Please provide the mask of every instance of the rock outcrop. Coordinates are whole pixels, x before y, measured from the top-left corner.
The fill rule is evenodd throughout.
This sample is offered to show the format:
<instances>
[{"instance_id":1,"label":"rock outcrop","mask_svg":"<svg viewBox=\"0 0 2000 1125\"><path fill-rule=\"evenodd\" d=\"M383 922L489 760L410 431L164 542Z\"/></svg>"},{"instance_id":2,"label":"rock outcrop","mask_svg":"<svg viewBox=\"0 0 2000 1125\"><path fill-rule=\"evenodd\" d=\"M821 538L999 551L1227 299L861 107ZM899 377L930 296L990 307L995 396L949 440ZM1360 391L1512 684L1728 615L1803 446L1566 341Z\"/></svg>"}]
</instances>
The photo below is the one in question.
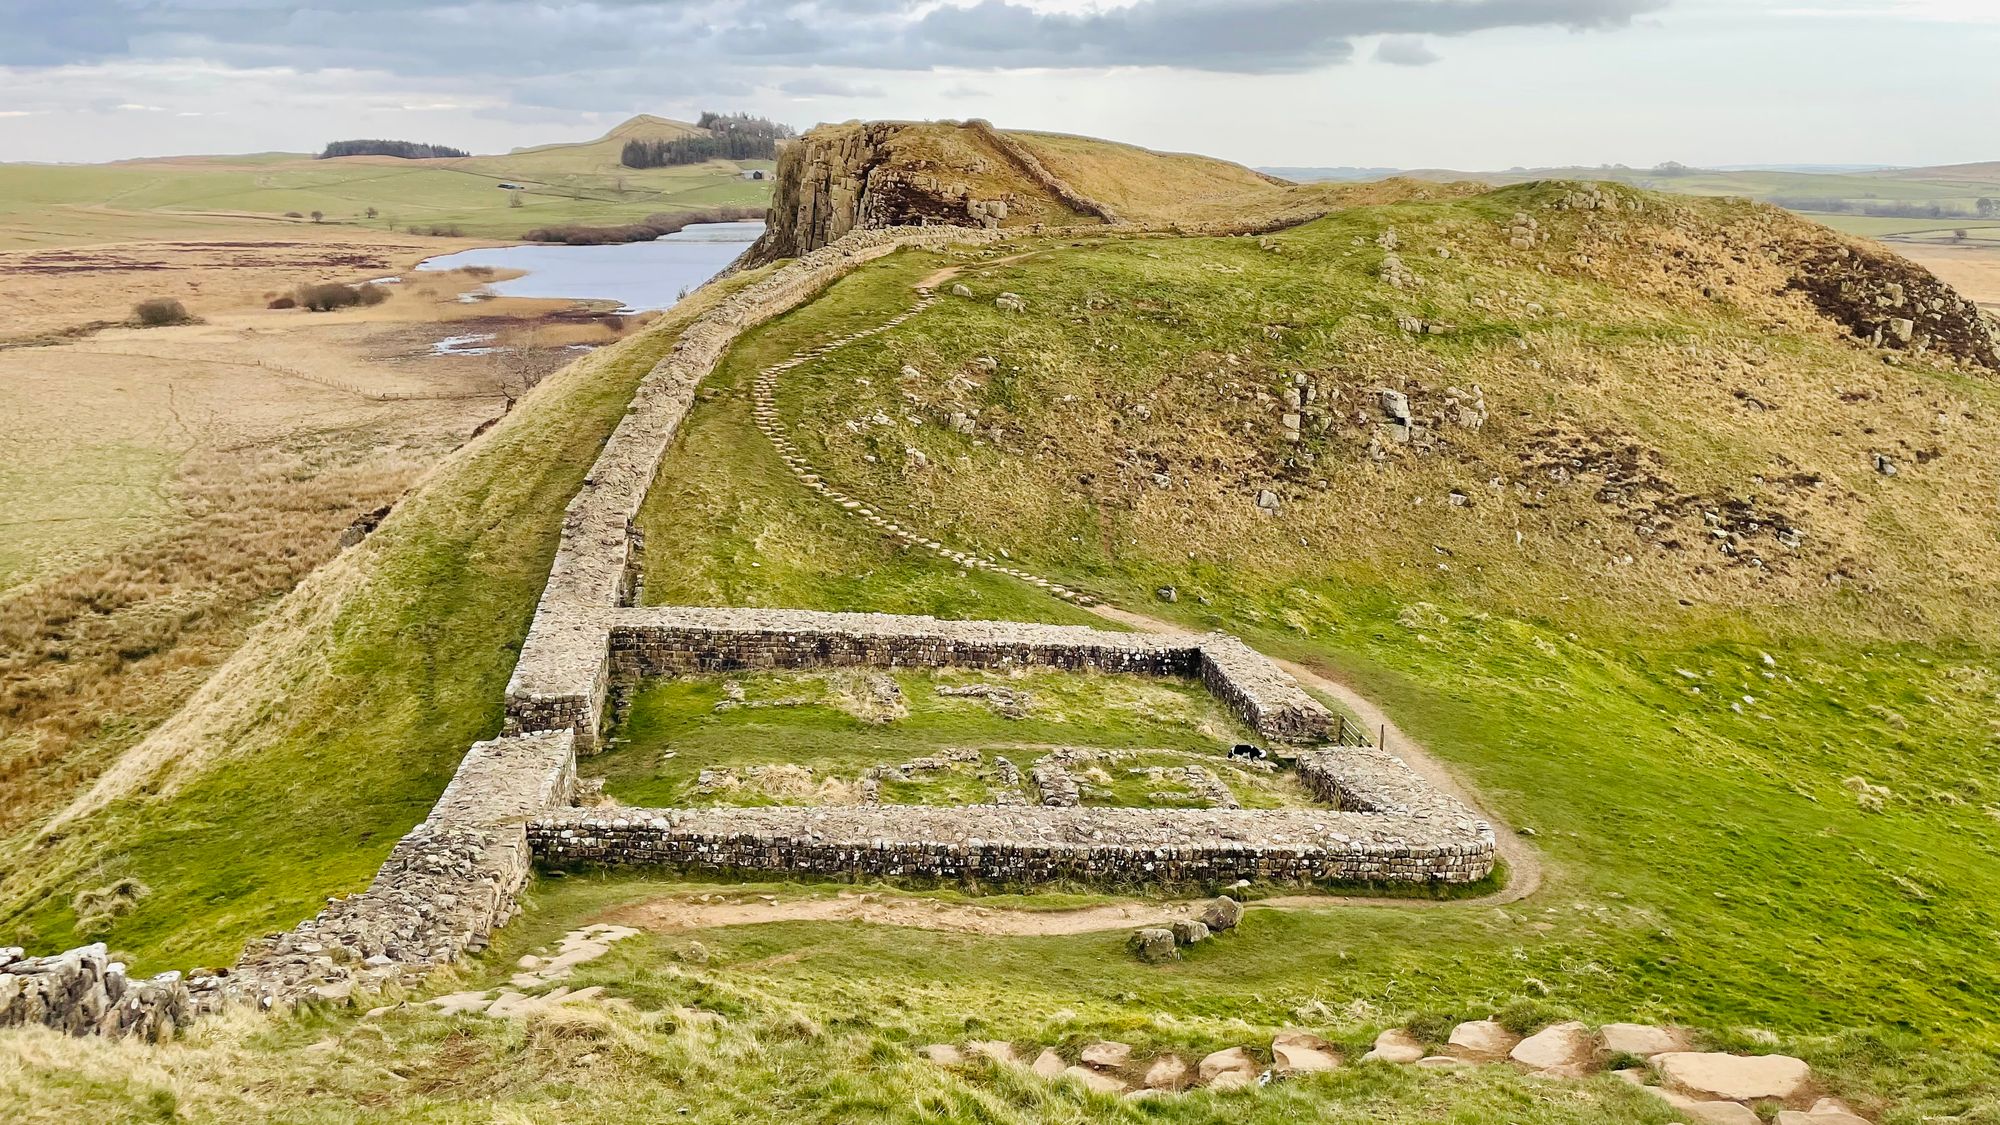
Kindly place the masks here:
<instances>
[{"instance_id":1,"label":"rock outcrop","mask_svg":"<svg viewBox=\"0 0 2000 1125\"><path fill-rule=\"evenodd\" d=\"M831 244L853 230L911 226L996 227L1014 214L1013 200L1000 193L985 193L968 181L1000 154L965 159L963 168L935 158L919 146L920 134L956 127L893 122L872 122L821 127L807 133L784 148L778 165L765 234L749 252L748 260L759 263L800 256Z\"/></svg>"}]
</instances>

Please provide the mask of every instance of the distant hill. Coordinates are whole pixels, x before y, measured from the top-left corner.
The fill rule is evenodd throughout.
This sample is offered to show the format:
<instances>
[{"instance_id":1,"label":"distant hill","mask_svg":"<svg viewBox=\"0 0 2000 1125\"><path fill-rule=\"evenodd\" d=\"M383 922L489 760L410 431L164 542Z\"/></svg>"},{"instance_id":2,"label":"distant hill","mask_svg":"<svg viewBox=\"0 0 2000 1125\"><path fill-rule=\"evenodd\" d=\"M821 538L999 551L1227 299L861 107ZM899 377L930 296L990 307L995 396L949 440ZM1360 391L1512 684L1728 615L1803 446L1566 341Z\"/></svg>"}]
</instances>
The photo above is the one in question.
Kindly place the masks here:
<instances>
[{"instance_id":1,"label":"distant hill","mask_svg":"<svg viewBox=\"0 0 2000 1125\"><path fill-rule=\"evenodd\" d=\"M365 141L373 154L321 159L310 153L199 155L91 165L0 164L0 199L33 202L0 210L0 249L185 235L252 224L262 229L320 214L326 223L413 233L519 239L527 231L558 227L604 227L638 223L659 216L763 206L770 196L770 181L746 179L744 172L772 168L769 160L715 161L656 169L623 168L619 159L628 140L659 141L710 135L693 124L642 114L592 140L519 149L507 154L423 158L416 147ZM84 217L77 208L110 209L121 216L114 230L101 210Z\"/></svg>"},{"instance_id":2,"label":"distant hill","mask_svg":"<svg viewBox=\"0 0 2000 1125\"><path fill-rule=\"evenodd\" d=\"M560 143L517 149L504 156L473 158L483 165L524 174L531 172L612 172L621 168L621 154L629 141L656 142L709 135L707 131L691 123L645 114L632 117L594 140L580 143Z\"/></svg>"}]
</instances>

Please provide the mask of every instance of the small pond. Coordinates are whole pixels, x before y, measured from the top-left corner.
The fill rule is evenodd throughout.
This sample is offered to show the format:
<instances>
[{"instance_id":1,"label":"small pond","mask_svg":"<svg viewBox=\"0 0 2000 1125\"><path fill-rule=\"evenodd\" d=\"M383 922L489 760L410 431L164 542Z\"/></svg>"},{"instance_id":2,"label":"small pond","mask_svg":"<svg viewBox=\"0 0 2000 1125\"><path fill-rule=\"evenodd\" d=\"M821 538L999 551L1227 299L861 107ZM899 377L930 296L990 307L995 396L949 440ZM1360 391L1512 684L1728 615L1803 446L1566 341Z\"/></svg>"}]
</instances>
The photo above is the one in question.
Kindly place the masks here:
<instances>
[{"instance_id":1,"label":"small pond","mask_svg":"<svg viewBox=\"0 0 2000 1125\"><path fill-rule=\"evenodd\" d=\"M522 277L489 283L485 288L496 296L618 301L623 312L665 309L727 266L764 232L763 222L747 221L695 225L653 241L594 246L539 244L474 249L427 259L418 266L418 270L449 270L477 266L526 271Z\"/></svg>"}]
</instances>

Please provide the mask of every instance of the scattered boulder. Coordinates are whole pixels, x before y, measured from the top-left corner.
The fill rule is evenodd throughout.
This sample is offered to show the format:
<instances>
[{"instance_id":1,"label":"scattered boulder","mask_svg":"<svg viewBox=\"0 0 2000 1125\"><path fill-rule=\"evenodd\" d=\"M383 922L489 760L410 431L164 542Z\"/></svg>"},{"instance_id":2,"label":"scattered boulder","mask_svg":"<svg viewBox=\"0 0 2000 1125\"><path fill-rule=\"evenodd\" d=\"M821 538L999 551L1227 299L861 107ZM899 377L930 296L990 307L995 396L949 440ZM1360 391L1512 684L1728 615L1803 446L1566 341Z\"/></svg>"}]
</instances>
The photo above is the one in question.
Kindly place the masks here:
<instances>
[{"instance_id":1,"label":"scattered boulder","mask_svg":"<svg viewBox=\"0 0 2000 1125\"><path fill-rule=\"evenodd\" d=\"M1044 1049L1037 1057L1031 1068L1036 1075L1046 1079L1052 1079L1062 1074L1066 1068L1064 1060L1052 1049Z\"/></svg>"},{"instance_id":2,"label":"scattered boulder","mask_svg":"<svg viewBox=\"0 0 2000 1125\"><path fill-rule=\"evenodd\" d=\"M1061 1072L1062 1076L1076 1080L1094 1092L1110 1094L1122 1094L1130 1088L1128 1083L1114 1076L1079 1066L1071 1066Z\"/></svg>"},{"instance_id":3,"label":"scattered boulder","mask_svg":"<svg viewBox=\"0 0 2000 1125\"><path fill-rule=\"evenodd\" d=\"M1220 896L1205 906L1199 916L1199 920L1211 931L1219 932L1235 928L1242 920L1243 910L1242 905L1228 896Z\"/></svg>"},{"instance_id":4,"label":"scattered boulder","mask_svg":"<svg viewBox=\"0 0 2000 1125\"><path fill-rule=\"evenodd\" d=\"M1148 927L1136 931L1128 941L1128 948L1144 962L1156 963L1179 959L1179 954L1173 931L1164 928Z\"/></svg>"},{"instance_id":5,"label":"scattered boulder","mask_svg":"<svg viewBox=\"0 0 2000 1125\"><path fill-rule=\"evenodd\" d=\"M1336 1069L1341 1063L1340 1057L1330 1042L1318 1036L1301 1032L1286 1032L1275 1037L1272 1044L1272 1052L1275 1068L1281 1071L1296 1072L1312 1072Z\"/></svg>"},{"instance_id":6,"label":"scattered boulder","mask_svg":"<svg viewBox=\"0 0 2000 1125\"><path fill-rule=\"evenodd\" d=\"M1667 1099L1694 1125L1763 1125L1762 1121L1754 1111L1739 1103L1726 1101L1700 1101L1682 1098L1677 1100Z\"/></svg>"},{"instance_id":7,"label":"scattered boulder","mask_svg":"<svg viewBox=\"0 0 2000 1125\"><path fill-rule=\"evenodd\" d=\"M1481 1020L1462 1023L1454 1028L1448 1040L1448 1045L1458 1057L1485 1061L1496 1061L1506 1057L1521 1039L1496 1021Z\"/></svg>"},{"instance_id":8,"label":"scattered boulder","mask_svg":"<svg viewBox=\"0 0 2000 1125\"><path fill-rule=\"evenodd\" d=\"M1266 489L1260 489L1256 495L1255 502L1258 509L1265 514L1275 514L1281 505L1280 499L1274 490Z\"/></svg>"},{"instance_id":9,"label":"scattered boulder","mask_svg":"<svg viewBox=\"0 0 2000 1125\"><path fill-rule=\"evenodd\" d=\"M1146 1088L1161 1090L1177 1090L1187 1086L1189 1079L1190 1069L1186 1061L1175 1055L1164 1055L1154 1060L1148 1067L1142 1082Z\"/></svg>"},{"instance_id":10,"label":"scattered boulder","mask_svg":"<svg viewBox=\"0 0 2000 1125\"><path fill-rule=\"evenodd\" d=\"M1782 1055L1740 1056L1717 1052L1667 1052L1652 1059L1652 1065L1672 1087L1693 1094L1728 1100L1745 1101L1765 1098L1786 1099L1798 1094L1810 1075L1810 1067L1799 1058Z\"/></svg>"},{"instance_id":11,"label":"scattered boulder","mask_svg":"<svg viewBox=\"0 0 2000 1125\"><path fill-rule=\"evenodd\" d=\"M918 1053L933 1063L941 1066L954 1067L964 1064L965 1059L963 1054L955 1045L936 1043L920 1047Z\"/></svg>"},{"instance_id":12,"label":"scattered boulder","mask_svg":"<svg viewBox=\"0 0 2000 1125\"><path fill-rule=\"evenodd\" d=\"M1604 1050L1610 1053L1649 1058L1658 1054L1687 1050L1689 1045L1686 1034L1678 1029L1631 1023L1613 1023L1601 1026L1600 1033Z\"/></svg>"},{"instance_id":13,"label":"scattered boulder","mask_svg":"<svg viewBox=\"0 0 2000 1125\"><path fill-rule=\"evenodd\" d=\"M1557 1070L1569 1074L1580 1074L1593 1054L1592 1037L1584 1024L1576 1020L1552 1025L1523 1040L1512 1049L1509 1056L1515 1062L1538 1071Z\"/></svg>"},{"instance_id":14,"label":"scattered boulder","mask_svg":"<svg viewBox=\"0 0 2000 1125\"><path fill-rule=\"evenodd\" d=\"M1209 928L1203 921L1192 919L1182 919L1171 922L1170 929L1179 945L1190 945L1206 940L1211 936Z\"/></svg>"},{"instance_id":15,"label":"scattered boulder","mask_svg":"<svg viewBox=\"0 0 2000 1125\"><path fill-rule=\"evenodd\" d=\"M1123 1068L1130 1060L1133 1048L1129 1044L1113 1041L1102 1041L1085 1046L1080 1055L1081 1064L1094 1068L1113 1070Z\"/></svg>"},{"instance_id":16,"label":"scattered boulder","mask_svg":"<svg viewBox=\"0 0 2000 1125\"><path fill-rule=\"evenodd\" d=\"M964 298L973 298L974 294L970 287L962 283L955 283L950 290L951 294L955 297Z\"/></svg>"},{"instance_id":17,"label":"scattered boulder","mask_svg":"<svg viewBox=\"0 0 2000 1125\"><path fill-rule=\"evenodd\" d=\"M1778 1125L1871 1125L1868 1121L1854 1112L1846 1103L1836 1098L1819 1098L1805 1114L1794 1111L1782 1111L1778 1116Z\"/></svg>"},{"instance_id":18,"label":"scattered boulder","mask_svg":"<svg viewBox=\"0 0 2000 1125\"><path fill-rule=\"evenodd\" d=\"M1419 1058L1414 1065L1421 1067L1435 1069L1455 1069L1472 1065L1465 1059L1448 1055L1435 1055Z\"/></svg>"},{"instance_id":19,"label":"scattered boulder","mask_svg":"<svg viewBox=\"0 0 2000 1125\"><path fill-rule=\"evenodd\" d=\"M1363 1056L1363 1061L1376 1060L1399 1064L1415 1063L1425 1056L1425 1050L1422 1044L1406 1030L1393 1028L1384 1031L1377 1036L1373 1049Z\"/></svg>"},{"instance_id":20,"label":"scattered boulder","mask_svg":"<svg viewBox=\"0 0 2000 1125\"><path fill-rule=\"evenodd\" d=\"M1015 313L1024 312L1026 308L1025 300L1017 294L1009 292L1003 292L994 301L995 307L1003 311Z\"/></svg>"},{"instance_id":21,"label":"scattered boulder","mask_svg":"<svg viewBox=\"0 0 2000 1125\"><path fill-rule=\"evenodd\" d=\"M1243 1082L1224 1083L1225 1076L1233 1076L1253 1082L1261 1068L1257 1061L1242 1047L1233 1047L1211 1053L1199 1061L1197 1070L1200 1080L1211 1087L1243 1084Z\"/></svg>"}]
</instances>

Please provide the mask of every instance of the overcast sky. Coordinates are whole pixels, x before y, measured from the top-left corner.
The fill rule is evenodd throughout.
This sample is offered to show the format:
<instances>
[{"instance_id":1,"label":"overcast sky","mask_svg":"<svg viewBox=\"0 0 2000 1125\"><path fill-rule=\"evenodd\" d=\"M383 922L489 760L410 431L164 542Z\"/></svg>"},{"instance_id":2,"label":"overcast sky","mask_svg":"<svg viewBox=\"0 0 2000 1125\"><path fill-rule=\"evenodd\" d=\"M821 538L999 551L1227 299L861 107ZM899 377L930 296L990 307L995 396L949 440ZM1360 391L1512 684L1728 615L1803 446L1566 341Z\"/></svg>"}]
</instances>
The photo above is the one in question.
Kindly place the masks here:
<instances>
[{"instance_id":1,"label":"overcast sky","mask_svg":"<svg viewBox=\"0 0 2000 1125\"><path fill-rule=\"evenodd\" d=\"M1484 169L1553 164L1946 163L1999 160L2000 0L0 0L0 160L94 161L144 155L315 149L331 139L368 136L443 143L483 152L594 135L639 111L689 119L704 108L757 111L799 126L851 118L987 117L1000 125L1084 133L1266 165L1347 165Z\"/></svg>"}]
</instances>

